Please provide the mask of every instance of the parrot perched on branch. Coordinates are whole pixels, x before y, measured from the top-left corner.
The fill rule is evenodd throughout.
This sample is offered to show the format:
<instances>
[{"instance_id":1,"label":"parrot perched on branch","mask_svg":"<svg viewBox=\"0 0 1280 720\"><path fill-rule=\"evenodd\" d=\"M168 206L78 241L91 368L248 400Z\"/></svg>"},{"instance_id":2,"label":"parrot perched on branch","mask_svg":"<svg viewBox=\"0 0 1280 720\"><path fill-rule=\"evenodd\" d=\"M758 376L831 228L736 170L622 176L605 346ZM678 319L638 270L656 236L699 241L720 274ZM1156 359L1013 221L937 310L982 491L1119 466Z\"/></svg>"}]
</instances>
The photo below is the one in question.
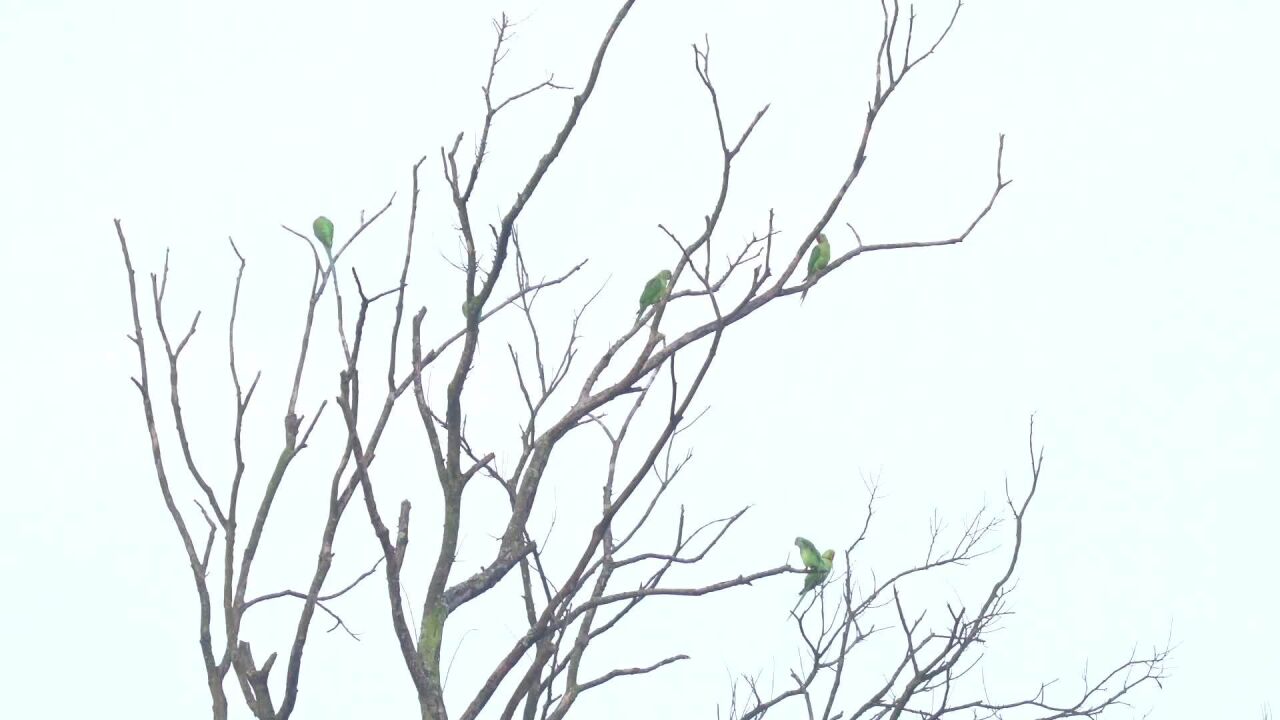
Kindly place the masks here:
<instances>
[{"instance_id":1,"label":"parrot perched on branch","mask_svg":"<svg viewBox=\"0 0 1280 720\"><path fill-rule=\"evenodd\" d=\"M637 321L645 309L659 302L667 294L672 275L671 271L664 269L647 282L639 299L639 309L637 313Z\"/></svg>"},{"instance_id":2,"label":"parrot perched on branch","mask_svg":"<svg viewBox=\"0 0 1280 720\"><path fill-rule=\"evenodd\" d=\"M833 566L834 556L834 550L827 550L821 556L821 563L816 569L812 569L805 577L805 582L800 594L802 596L823 582L829 574Z\"/></svg>"},{"instance_id":3,"label":"parrot perched on branch","mask_svg":"<svg viewBox=\"0 0 1280 720\"><path fill-rule=\"evenodd\" d=\"M806 569L816 569L821 564L821 558L819 553L813 543L807 539L802 537L795 537L795 544L800 550L801 559Z\"/></svg>"},{"instance_id":4,"label":"parrot perched on branch","mask_svg":"<svg viewBox=\"0 0 1280 720\"><path fill-rule=\"evenodd\" d=\"M333 223L326 216L319 216L313 222L313 232L326 251L327 256L332 260L332 251L334 231Z\"/></svg>"},{"instance_id":5,"label":"parrot perched on branch","mask_svg":"<svg viewBox=\"0 0 1280 720\"><path fill-rule=\"evenodd\" d=\"M825 233L819 233L817 242L810 253L805 281L807 283L811 280L829 264L831 257L831 249ZM808 287L802 293L802 303L807 295Z\"/></svg>"},{"instance_id":6,"label":"parrot perched on branch","mask_svg":"<svg viewBox=\"0 0 1280 720\"><path fill-rule=\"evenodd\" d=\"M801 597L824 581L832 569L834 560L834 550L828 550L820 555L811 541L802 537L797 537L794 544L799 548L802 561L806 569L810 571L805 575L805 583L800 593Z\"/></svg>"}]
</instances>

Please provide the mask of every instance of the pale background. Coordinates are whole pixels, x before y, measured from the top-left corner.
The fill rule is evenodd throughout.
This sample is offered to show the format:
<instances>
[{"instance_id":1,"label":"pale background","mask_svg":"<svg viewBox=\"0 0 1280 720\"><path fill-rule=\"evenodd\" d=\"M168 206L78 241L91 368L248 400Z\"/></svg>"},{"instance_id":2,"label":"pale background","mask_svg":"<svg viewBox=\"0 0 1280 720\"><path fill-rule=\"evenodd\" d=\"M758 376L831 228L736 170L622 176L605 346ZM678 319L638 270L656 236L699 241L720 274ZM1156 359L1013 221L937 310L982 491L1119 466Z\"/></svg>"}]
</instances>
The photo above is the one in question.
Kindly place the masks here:
<instances>
[{"instance_id":1,"label":"pale background","mask_svg":"<svg viewBox=\"0 0 1280 720\"><path fill-rule=\"evenodd\" d=\"M1016 181L971 240L957 247L860 257L815 288L805 305L781 301L732 332L702 400L712 411L688 437L697 453L675 499L703 520L755 505L698 580L782 563L797 532L830 546L850 541L861 518L864 477L879 477L886 498L870 559L885 570L919 554L933 508L954 520L1026 483L1026 419L1034 410L1047 457L1010 618L990 649L985 682L1006 697L1058 676L1072 692L1086 663L1096 671L1171 637L1177 646L1164 692L1139 696L1134 712L1163 718L1256 717L1280 696L1273 523L1280 424L1280 286L1275 282L1280 184L1274 3L973 0L945 46L906 83L878 124L867 169L832 227L854 220L868 242L938 239L960 230L991 191L997 133L1007 133L1006 173ZM157 491L136 393L125 280L111 218L123 218L141 280L173 249L169 314L176 329L206 311L185 364L186 400L206 472L225 478L232 402L225 367L225 322L234 268L228 234L249 257L239 342L243 372L265 371L250 430L250 472L261 482L278 452L281 407L309 276L309 255L278 224L304 229L319 212L335 218L339 235L397 191L394 210L351 256L370 285L386 288L399 269L411 162L427 153L422 228L410 300L455 321L459 277L442 260L457 253L436 153L458 130L476 130L493 16L504 10L523 21L498 86L512 92L546 76L578 87L617 2L22 2L2 0L0 10L0 185L4 270L7 491L0 508L0 636L4 716L207 717L189 572ZM870 0L640 2L619 34L578 132L530 207L521 230L537 273L555 274L590 256L585 274L547 303L547 322L563 337L566 308L610 280L583 333L592 351L628 322L640 283L672 256L657 222L689 235L700 227L719 173L707 101L692 69L691 42L711 35L712 67L733 130L766 101L774 104L740 162L720 246L762 229L768 207L777 208L784 246L800 238L845 172L865 104L880 7ZM791 577L703 603L654 602L604 646L597 669L689 652L693 660L585 697L582 717L711 717L737 671L784 679L797 642L784 617L799 581ZM410 717L418 711L390 636L381 573L339 606L364 639L357 643L317 622L304 664L299 718ZM297 465L266 535L252 592L300 584L316 554L319 501L339 431L331 424ZM475 208L495 219L548 145L571 97L566 92L529 99L500 120ZM402 411L381 473L386 505L413 496L418 558L435 553L427 530L437 491L417 473L428 457L413 412ZM519 618L486 623L482 603L451 621L448 654L469 629L447 692L460 703L519 629ZM504 441L515 420L504 347L491 340L478 366L498 380L470 391L475 431ZM541 511L596 507L592 470L562 459ZM376 557L359 507L345 521L332 583L344 582ZM260 658L291 634L294 600L257 613L246 630ZM305 412L333 393L338 355L330 333L304 386ZM477 512L459 557L468 572L490 554L489 519ZM948 4L922 2L922 30L935 30ZM937 596L945 601L991 570L979 565ZM848 232L834 230L835 252L848 248ZM496 496L476 490L474 508Z\"/></svg>"}]
</instances>

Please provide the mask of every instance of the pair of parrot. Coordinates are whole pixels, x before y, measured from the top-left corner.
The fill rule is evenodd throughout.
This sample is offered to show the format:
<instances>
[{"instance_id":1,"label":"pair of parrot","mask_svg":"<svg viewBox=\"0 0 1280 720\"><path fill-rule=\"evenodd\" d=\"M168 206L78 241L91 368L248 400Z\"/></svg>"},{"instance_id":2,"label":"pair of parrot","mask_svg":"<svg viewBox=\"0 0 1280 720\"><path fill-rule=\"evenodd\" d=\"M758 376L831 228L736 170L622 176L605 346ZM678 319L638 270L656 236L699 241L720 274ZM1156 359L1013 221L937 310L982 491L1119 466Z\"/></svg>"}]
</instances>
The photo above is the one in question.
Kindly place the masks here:
<instances>
[{"instance_id":1,"label":"pair of parrot","mask_svg":"<svg viewBox=\"0 0 1280 720\"><path fill-rule=\"evenodd\" d=\"M637 315L637 320L645 309L656 304L668 291L672 275L671 271L664 269L647 282L640 298L640 305ZM334 230L333 224L326 216L319 216L313 222L313 232L325 250L331 261ZM468 303L464 303L463 308L464 315L470 315L471 308Z\"/></svg>"},{"instance_id":2,"label":"pair of parrot","mask_svg":"<svg viewBox=\"0 0 1280 720\"><path fill-rule=\"evenodd\" d=\"M826 579L833 567L834 555L834 550L829 549L820 555L812 542L802 537L796 537L795 544L800 550L801 559L805 567L809 571L806 575L803 587L799 594L802 596L819 585Z\"/></svg>"},{"instance_id":3,"label":"pair of parrot","mask_svg":"<svg viewBox=\"0 0 1280 720\"><path fill-rule=\"evenodd\" d=\"M664 269L648 281L644 287L640 297L637 318L649 307L656 304L668 291L672 273ZM819 233L817 242L811 251L809 257L805 282L807 283L828 266L831 258L831 249L827 236L823 233ZM802 293L802 303L807 295L808 287Z\"/></svg>"}]
</instances>

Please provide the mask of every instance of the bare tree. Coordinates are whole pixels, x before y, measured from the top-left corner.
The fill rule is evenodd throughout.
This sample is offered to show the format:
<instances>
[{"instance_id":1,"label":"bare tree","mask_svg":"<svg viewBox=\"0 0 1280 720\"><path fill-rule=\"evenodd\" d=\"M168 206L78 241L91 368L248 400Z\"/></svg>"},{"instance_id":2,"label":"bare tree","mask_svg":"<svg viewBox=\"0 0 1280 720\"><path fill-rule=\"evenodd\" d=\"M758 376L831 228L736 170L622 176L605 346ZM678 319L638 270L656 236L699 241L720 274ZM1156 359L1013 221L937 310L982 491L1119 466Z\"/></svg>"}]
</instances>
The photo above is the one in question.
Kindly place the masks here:
<instances>
[{"instance_id":1,"label":"bare tree","mask_svg":"<svg viewBox=\"0 0 1280 720\"><path fill-rule=\"evenodd\" d=\"M306 235L288 227L313 253L313 277L284 423L281 453L248 517L239 505L246 468L241 433L260 375L244 385L236 359L235 325L245 261L239 251L226 348L235 397L235 472L228 480L209 480L194 460L179 397L179 359L197 330L199 312L180 339L168 331L164 312L168 267L151 276L150 307L167 363L170 412L203 525L184 512L165 462L147 355L139 294L123 226L115 224L129 279L142 404L162 496L188 557L199 602L200 650L216 719L229 714L224 682L231 673L256 718L287 719L295 711L305 646L317 610L346 627L331 603L380 570L384 577L391 624L424 718L564 718L583 694L623 677L650 673L687 658L678 651L651 664L587 674L583 661L590 647L650 597L706 596L805 571L786 565L756 568L691 586L668 583L671 568L699 564L722 543L746 509L708 523L687 523L683 510L666 546L645 548L641 532L688 460L674 443L700 416L694 405L728 331L771 302L805 291L863 253L959 244L969 237L1010 183L1002 171L1004 137L998 139L990 197L949 238L866 244L850 222L851 247L811 276L800 268L820 234L832 227L846 194L862 172L873 127L889 99L948 36L960 11L960 3L941 33L922 46L915 36L915 12L881 0L883 30L874 63L875 86L848 172L798 242L781 243L771 209L750 239L721 259L712 251L737 159L769 109L767 105L745 120L726 119L712 76L710 43L693 46L691 57L715 124L723 171L700 233L686 238L659 225L671 245L672 289L591 361L580 353L578 325L600 292L585 299L569 320L568 342L553 348L535 301L579 272L586 260L552 278L534 279L519 240L519 220L575 131L604 71L606 56L635 2L626 0L612 19L559 131L503 215L490 225L475 216L472 204L497 116L535 92L566 89L551 78L507 97L494 93L494 81L510 40L512 23L498 19L474 155L462 156L463 133L439 153L463 251L457 267L465 278L460 328L432 343L424 337L425 306L410 316L407 368L401 347L425 156L413 165L405 250L398 285L370 294L353 268L348 283L339 272L346 250L391 207L394 197L360 224L330 258L322 257ZM1049 701L1046 684L1024 698L1000 702L964 683L979 661L984 638L1003 615L1021 546L1024 518L1040 478L1040 458L1033 454L1031 486L1021 502L1008 499L1016 534L1007 568L975 608L952 608L946 623L933 628L898 591L902 580L987 554L998 521L981 514L951 543L936 532L923 562L864 587L849 571L817 593L793 619L807 655L792 674L795 686L771 695L748 676L734 689L728 716L755 719L792 699L801 699L810 718L938 717L958 712L975 717L1095 717L1123 703L1133 689L1161 678L1166 650L1124 661L1073 699ZM329 483L328 508L308 588L249 596L250 576L266 523L292 462L305 448L328 402L306 417L299 410L300 391L319 304L328 293L335 299L337 336L344 356L334 397L347 440ZM411 501L400 498L393 522L379 492L377 454L394 407L410 394L429 449L445 518L426 547L435 554L419 613L406 605L405 578L410 541ZM526 630L492 667L477 669L486 678L473 697L446 702L440 655L451 615L518 573ZM601 502L589 532L556 552L575 559L567 572L551 572L544 561L547 544L531 521L552 457L564 453L563 440L585 434L601 442L609 460L600 473ZM528 333L503 339L525 411L509 448L484 447L467 434L467 393L481 345L498 313L516 316ZM502 531L484 567L464 578L455 566L467 487L478 477L498 484L508 500ZM870 635L889 629L873 619L886 609L904 638L902 656L881 687L860 701L838 697L849 676L847 660ZM365 573L333 582L330 577L337 529L357 492L382 555ZM301 600L292 644L259 660L241 630L244 614L257 604L284 597ZM385 388L364 381L366 324L375 303L394 297ZM682 326L666 319L675 302L702 319ZM448 362L444 389L430 388L424 373ZM872 502L862 532L844 552L846 568L869 530ZM495 461L498 451L513 451L506 468ZM241 517L253 518L246 536L239 527ZM623 584L618 571L643 581ZM272 676L281 651L285 670Z\"/></svg>"}]
</instances>

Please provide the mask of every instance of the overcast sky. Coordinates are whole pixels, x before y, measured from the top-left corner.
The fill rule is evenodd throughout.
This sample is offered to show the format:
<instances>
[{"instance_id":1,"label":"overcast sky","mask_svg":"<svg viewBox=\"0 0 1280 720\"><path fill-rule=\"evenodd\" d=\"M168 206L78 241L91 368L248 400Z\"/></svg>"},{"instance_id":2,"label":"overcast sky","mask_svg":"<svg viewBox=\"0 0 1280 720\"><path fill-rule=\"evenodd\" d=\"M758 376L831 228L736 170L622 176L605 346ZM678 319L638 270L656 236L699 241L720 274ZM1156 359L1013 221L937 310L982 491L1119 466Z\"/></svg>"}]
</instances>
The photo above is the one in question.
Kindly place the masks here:
<instances>
[{"instance_id":1,"label":"overcast sky","mask_svg":"<svg viewBox=\"0 0 1280 720\"><path fill-rule=\"evenodd\" d=\"M754 506L704 570L680 578L705 581L786 562L795 534L842 547L861 526L865 478L878 478L884 501L861 572L885 574L922 552L933 510L956 523L1028 483L1026 422L1033 411L1047 455L1009 618L990 644L984 680L997 696L1024 693L1055 677L1072 693L1086 664L1094 672L1169 640L1177 645L1163 692L1139 695L1135 712L1162 718L1259 717L1263 702L1280 703L1274 530L1280 427L1280 263L1277 5L1259 0L1216 2L971 0L942 49L909 78L875 127L867 168L828 229L836 254L850 248L849 221L872 243L951 237L984 205L994 182L997 135L1005 132L1007 189L992 213L963 245L862 256L822 281L802 306L789 297L735 328L699 402L711 410L681 441L695 456L662 518L669 529L679 503L698 521ZM235 262L228 235L248 258L238 344L243 373L264 372L247 445L250 477L260 484L272 466L312 261L281 223L303 230L323 212L345 232L397 192L394 207L348 257L379 290L399 275L412 162L427 154L410 308L427 305L429 331L442 334L458 317L457 239L436 157L458 132L477 130L494 17L504 10L522 22L496 85L511 93L547 77L579 88L617 2L571 0L173 3L0 0L0 216L4 217L7 401L3 432L9 490L0 510L5 716L206 717L209 704L199 659L191 575L157 489L137 394L127 288L112 218L122 218L142 281L171 254L169 313L176 328L205 311L184 363L184 399L200 459L225 494L233 403L224 349ZM847 172L870 89L880 6L873 0L639 2L613 44L595 97L520 228L534 274L556 275L589 257L585 270L545 302L551 336L563 343L570 308L606 287L581 330L588 355L628 326L642 281L673 258L658 222L692 238L714 199L719 164L708 102L693 70L691 43L710 35L713 74L731 130L773 103L741 158L717 241L726 252L777 213L780 246L794 249ZM693 659L583 699L583 717L712 717L737 672L785 681L798 641L786 618L798 579L787 577L703 602L655 602L606 645L598 662L640 665L682 651ZM361 642L317 625L305 657L299 718L412 717L417 704L391 635L380 577L339 605ZM313 448L298 462L265 538L251 593L302 585L317 551L320 503L343 433L334 407ZM500 217L565 116L571 93L543 93L500 118L474 208L485 223ZM403 411L381 462L385 507L411 496L422 568L435 553L429 524L438 500L417 418ZM461 704L522 626L508 605L489 603L451 620L444 653L455 658L448 696ZM483 346L468 422L509 462L520 410L502 341ZM575 510L596 511L599 465L560 459L538 521L556 512L567 544ZM305 413L334 395L340 356L330 308L302 394ZM344 523L332 583L357 575L378 556L361 511ZM285 646L299 604L284 598L247 621L258 657ZM463 535L458 565L469 573L491 555L498 519L479 512ZM981 563L912 598L919 608L963 596L995 570ZM948 2L920 2L921 33L935 32L950 14ZM193 489L178 472L180 506L194 522ZM417 606L427 583L423 574L406 581ZM475 491L476 508L499 497L491 488ZM249 717L230 681L235 717Z\"/></svg>"}]
</instances>

